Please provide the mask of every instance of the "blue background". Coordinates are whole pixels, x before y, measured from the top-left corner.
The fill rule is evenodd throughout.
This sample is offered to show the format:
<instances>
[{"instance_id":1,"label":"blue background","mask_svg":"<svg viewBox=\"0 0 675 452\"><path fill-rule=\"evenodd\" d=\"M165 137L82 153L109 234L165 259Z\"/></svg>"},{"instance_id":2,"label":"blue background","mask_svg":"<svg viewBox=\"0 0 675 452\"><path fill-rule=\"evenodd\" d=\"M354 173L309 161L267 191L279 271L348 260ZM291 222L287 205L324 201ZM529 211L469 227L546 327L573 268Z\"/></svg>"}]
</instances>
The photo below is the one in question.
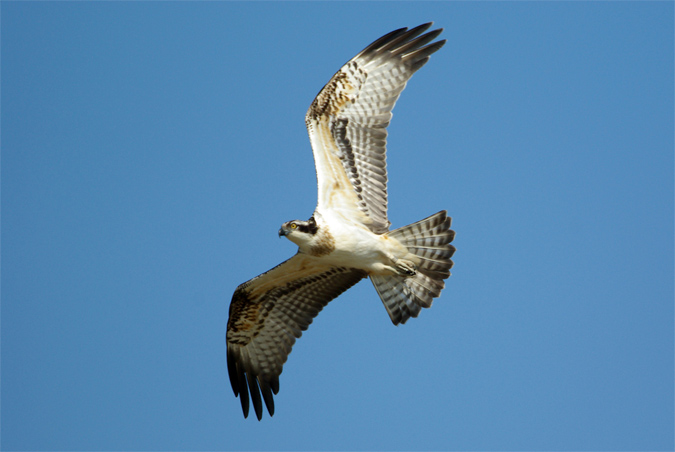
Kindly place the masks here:
<instances>
[{"instance_id":1,"label":"blue background","mask_svg":"<svg viewBox=\"0 0 675 452\"><path fill-rule=\"evenodd\" d=\"M6 450L259 450L356 449L433 450L674 450L673 169L673 2L296 3L2 2L2 448ZM395 109L389 137L390 219L396 228L446 208L453 217L457 250L452 278L434 306L403 326L393 327L370 282L364 281L328 306L296 345L283 372L275 417L244 420L227 378L224 331L233 288L291 256L297 247L275 235L282 221L311 216L316 200L314 165L302 118L315 95L341 65L376 38L396 28L431 21L444 28L448 42L410 82Z\"/></svg>"}]
</instances>

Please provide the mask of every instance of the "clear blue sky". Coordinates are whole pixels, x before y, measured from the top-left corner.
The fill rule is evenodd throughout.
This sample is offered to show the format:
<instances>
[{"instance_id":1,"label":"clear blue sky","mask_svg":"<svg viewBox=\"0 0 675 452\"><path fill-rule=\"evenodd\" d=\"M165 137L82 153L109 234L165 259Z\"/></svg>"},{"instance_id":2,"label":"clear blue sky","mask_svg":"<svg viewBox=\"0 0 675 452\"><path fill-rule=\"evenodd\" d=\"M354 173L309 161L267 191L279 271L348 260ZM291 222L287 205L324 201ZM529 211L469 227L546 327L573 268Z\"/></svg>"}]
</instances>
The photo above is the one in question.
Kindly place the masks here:
<instances>
[{"instance_id":1,"label":"clear blue sky","mask_svg":"<svg viewBox=\"0 0 675 452\"><path fill-rule=\"evenodd\" d=\"M2 449L7 450L674 450L673 171L673 14L673 2L279 3L2 2L2 343ZM226 375L225 332L229 303L234 287L294 254L297 247L276 235L282 221L311 216L316 200L314 168L303 115L315 95L343 63L384 32L432 20L445 30L446 46L412 79L396 107L389 138L390 218L396 228L447 208L457 232L454 274L434 306L403 326L395 328L368 280L331 302L296 345L282 373L275 417L244 420Z\"/></svg>"}]
</instances>

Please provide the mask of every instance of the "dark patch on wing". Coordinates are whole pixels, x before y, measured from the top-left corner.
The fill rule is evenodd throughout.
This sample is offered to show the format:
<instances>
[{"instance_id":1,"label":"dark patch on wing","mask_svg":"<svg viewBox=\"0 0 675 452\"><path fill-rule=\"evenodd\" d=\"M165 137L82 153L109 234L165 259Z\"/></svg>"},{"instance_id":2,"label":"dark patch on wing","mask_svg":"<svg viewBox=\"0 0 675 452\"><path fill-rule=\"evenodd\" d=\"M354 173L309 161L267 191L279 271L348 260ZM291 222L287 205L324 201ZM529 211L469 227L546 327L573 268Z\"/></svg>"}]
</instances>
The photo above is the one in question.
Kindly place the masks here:
<instances>
[{"instance_id":1,"label":"dark patch on wing","mask_svg":"<svg viewBox=\"0 0 675 452\"><path fill-rule=\"evenodd\" d=\"M235 333L249 331L253 329L256 323L264 322L264 317L266 317L266 311L264 316L259 316L260 312L260 304L252 303L248 296L248 291L242 287L236 289L231 302L229 310L229 317L227 329ZM246 343L235 339L235 343L244 344Z\"/></svg>"},{"instance_id":2,"label":"dark patch on wing","mask_svg":"<svg viewBox=\"0 0 675 452\"><path fill-rule=\"evenodd\" d=\"M306 119L310 118L317 120L323 116L331 116L339 113L346 104L355 100L355 99L349 95L360 87L352 85L354 78L360 79L360 83L364 83L367 75L361 70L355 62L350 62L338 71L317 95L309 108Z\"/></svg>"}]
</instances>

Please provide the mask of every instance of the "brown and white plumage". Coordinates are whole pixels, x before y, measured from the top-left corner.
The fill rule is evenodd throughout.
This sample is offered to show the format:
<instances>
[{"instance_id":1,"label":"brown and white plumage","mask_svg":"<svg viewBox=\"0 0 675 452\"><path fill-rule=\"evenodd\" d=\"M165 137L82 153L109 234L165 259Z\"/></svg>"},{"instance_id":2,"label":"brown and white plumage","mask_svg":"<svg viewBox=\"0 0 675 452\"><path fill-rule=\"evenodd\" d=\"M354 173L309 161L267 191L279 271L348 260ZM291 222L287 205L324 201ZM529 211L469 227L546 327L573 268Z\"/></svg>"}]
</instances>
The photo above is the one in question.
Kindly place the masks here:
<instances>
[{"instance_id":1,"label":"brown and white plumage","mask_svg":"<svg viewBox=\"0 0 675 452\"><path fill-rule=\"evenodd\" d=\"M227 331L227 358L230 381L235 395L240 397L244 416L248 416L250 395L257 417L261 420L263 401L272 416L274 412L273 396L279 389L279 376L294 343L326 304L365 277L371 278L394 324L404 323L408 318L417 316L423 307L430 307L433 299L439 296L452 264L454 232L450 230L450 218L442 211L416 223L390 232L387 213L386 130L392 115L391 111L410 77L429 60L429 56L442 47L445 41L431 42L441 33L440 29L425 33L431 22L409 30L404 28L392 32L375 41L342 67L319 93L309 108L305 119L315 159L318 187L318 202L314 213L308 221L295 220L283 224L279 233L298 245L298 254L278 266L241 285L235 290L230 307Z\"/></svg>"},{"instance_id":2,"label":"brown and white plumage","mask_svg":"<svg viewBox=\"0 0 675 452\"><path fill-rule=\"evenodd\" d=\"M248 413L248 385L259 419L261 415L261 403L259 394L262 394L271 416L275 411L271 392L278 393L278 377L295 341L309 325L327 303L364 278L367 274L361 270L335 267L321 263L317 258L299 253L278 266L241 285L236 289L230 306L227 330L227 356L230 379L235 395L240 395L245 417Z\"/></svg>"},{"instance_id":3,"label":"brown and white plumage","mask_svg":"<svg viewBox=\"0 0 675 452\"><path fill-rule=\"evenodd\" d=\"M419 36L432 25L428 23L409 30L403 28L392 32L375 41L342 67L319 93L306 114L306 123L313 149L318 181L318 209L358 210L362 215L351 214L359 217L374 233L381 234L388 231L389 223L387 216L386 128L391 120L393 107L411 76L429 60L429 56L444 45L445 39L426 46L441 33L442 28Z\"/></svg>"}]
</instances>

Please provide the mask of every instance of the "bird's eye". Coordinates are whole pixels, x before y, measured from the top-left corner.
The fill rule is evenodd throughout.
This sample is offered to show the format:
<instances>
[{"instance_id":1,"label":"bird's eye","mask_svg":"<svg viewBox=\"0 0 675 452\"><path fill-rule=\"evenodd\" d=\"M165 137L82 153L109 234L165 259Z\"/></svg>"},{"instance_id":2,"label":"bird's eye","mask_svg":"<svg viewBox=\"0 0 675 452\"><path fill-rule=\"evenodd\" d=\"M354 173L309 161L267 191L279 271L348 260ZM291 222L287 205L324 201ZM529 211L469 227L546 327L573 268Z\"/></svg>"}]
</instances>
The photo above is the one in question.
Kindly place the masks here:
<instances>
[{"instance_id":1,"label":"bird's eye","mask_svg":"<svg viewBox=\"0 0 675 452\"><path fill-rule=\"evenodd\" d=\"M291 229L295 229L297 228L297 224L295 223L291 223L290 226Z\"/></svg>"}]
</instances>

